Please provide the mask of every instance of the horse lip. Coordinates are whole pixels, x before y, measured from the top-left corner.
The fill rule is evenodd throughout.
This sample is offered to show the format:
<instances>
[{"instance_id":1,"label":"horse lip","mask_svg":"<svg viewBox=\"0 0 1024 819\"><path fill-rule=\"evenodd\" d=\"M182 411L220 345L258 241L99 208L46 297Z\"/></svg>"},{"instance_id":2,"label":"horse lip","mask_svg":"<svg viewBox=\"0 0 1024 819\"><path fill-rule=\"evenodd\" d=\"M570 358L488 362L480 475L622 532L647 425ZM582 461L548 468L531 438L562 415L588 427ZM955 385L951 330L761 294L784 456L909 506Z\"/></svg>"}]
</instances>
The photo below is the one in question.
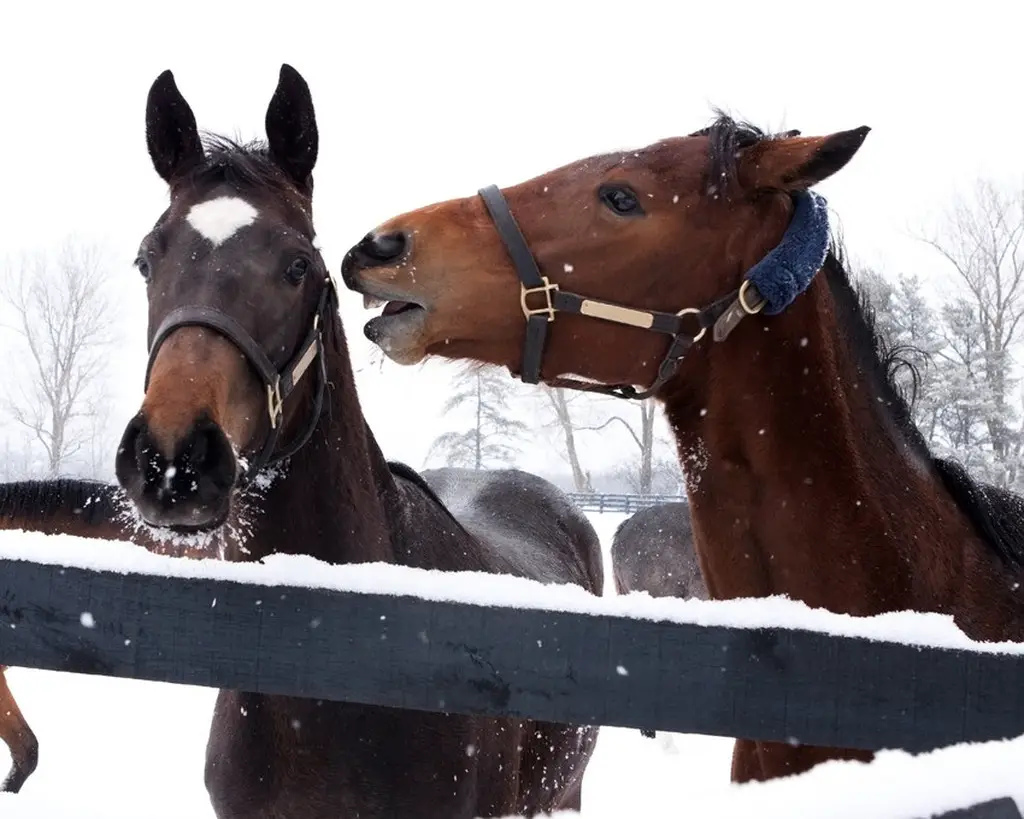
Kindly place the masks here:
<instances>
[{"instance_id":1,"label":"horse lip","mask_svg":"<svg viewBox=\"0 0 1024 819\"><path fill-rule=\"evenodd\" d=\"M421 298L411 295L406 292L388 287L360 276L353 284L350 289L366 298L381 302L380 306L387 302L403 302L414 305L420 309L427 310L428 308ZM373 306L367 309L375 309Z\"/></svg>"},{"instance_id":2,"label":"horse lip","mask_svg":"<svg viewBox=\"0 0 1024 819\"><path fill-rule=\"evenodd\" d=\"M172 523L165 519L160 521L160 514L153 517L147 515L140 507L139 512L144 523L150 528L168 531L177 535L194 535L211 533L219 529L227 522L229 511L225 510L215 518L209 521L201 523L189 523L181 521L176 521Z\"/></svg>"}]
</instances>

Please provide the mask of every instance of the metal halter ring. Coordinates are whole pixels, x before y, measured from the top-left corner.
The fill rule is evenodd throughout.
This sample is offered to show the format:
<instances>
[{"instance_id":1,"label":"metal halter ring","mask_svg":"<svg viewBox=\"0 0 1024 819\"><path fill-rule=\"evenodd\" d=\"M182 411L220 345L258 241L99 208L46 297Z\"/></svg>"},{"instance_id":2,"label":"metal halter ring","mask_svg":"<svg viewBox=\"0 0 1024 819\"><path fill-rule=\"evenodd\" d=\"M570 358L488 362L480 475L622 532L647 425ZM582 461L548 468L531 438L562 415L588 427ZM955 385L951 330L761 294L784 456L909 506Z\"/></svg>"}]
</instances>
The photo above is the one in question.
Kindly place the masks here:
<instances>
[{"instance_id":1,"label":"metal halter ring","mask_svg":"<svg viewBox=\"0 0 1024 819\"><path fill-rule=\"evenodd\" d=\"M676 313L676 316L681 318L685 315L691 314L700 315L703 311L697 308L684 308ZM707 327L702 325L698 333L691 339L692 343L695 343L701 340L707 332Z\"/></svg>"}]
</instances>

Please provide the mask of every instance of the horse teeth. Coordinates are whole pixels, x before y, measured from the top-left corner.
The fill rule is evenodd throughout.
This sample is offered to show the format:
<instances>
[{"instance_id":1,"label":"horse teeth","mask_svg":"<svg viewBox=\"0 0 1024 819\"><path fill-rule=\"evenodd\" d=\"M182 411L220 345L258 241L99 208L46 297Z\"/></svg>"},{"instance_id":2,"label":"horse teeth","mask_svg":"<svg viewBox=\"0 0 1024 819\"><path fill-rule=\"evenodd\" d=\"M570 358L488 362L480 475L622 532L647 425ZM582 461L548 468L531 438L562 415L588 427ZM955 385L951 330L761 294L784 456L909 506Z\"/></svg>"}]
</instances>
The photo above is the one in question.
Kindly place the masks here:
<instances>
[{"instance_id":1,"label":"horse teeth","mask_svg":"<svg viewBox=\"0 0 1024 819\"><path fill-rule=\"evenodd\" d=\"M374 309L382 307L386 304L386 300L368 295L364 295L364 309Z\"/></svg>"}]
</instances>

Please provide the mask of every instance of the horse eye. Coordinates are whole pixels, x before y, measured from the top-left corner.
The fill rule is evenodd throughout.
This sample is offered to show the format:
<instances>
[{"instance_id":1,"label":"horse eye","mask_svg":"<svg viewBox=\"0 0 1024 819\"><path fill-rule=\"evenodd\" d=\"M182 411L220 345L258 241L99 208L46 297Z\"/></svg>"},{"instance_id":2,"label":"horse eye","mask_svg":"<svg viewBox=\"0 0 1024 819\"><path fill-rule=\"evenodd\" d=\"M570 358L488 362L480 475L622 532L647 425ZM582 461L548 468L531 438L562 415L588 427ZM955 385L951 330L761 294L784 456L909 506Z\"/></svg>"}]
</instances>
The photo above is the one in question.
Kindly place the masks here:
<instances>
[{"instance_id":1,"label":"horse eye","mask_svg":"<svg viewBox=\"0 0 1024 819\"><path fill-rule=\"evenodd\" d=\"M303 258L297 258L291 262L285 272L285 276L290 283L297 284L301 282L305 276L307 272L309 264L308 260Z\"/></svg>"},{"instance_id":2,"label":"horse eye","mask_svg":"<svg viewBox=\"0 0 1024 819\"><path fill-rule=\"evenodd\" d=\"M143 257L137 257L133 264L145 280L148 280L150 276L150 265Z\"/></svg>"},{"instance_id":3,"label":"horse eye","mask_svg":"<svg viewBox=\"0 0 1024 819\"><path fill-rule=\"evenodd\" d=\"M616 185L605 185L600 188L599 193L600 200L617 215L629 215L636 216L643 215L643 210L635 193L629 187Z\"/></svg>"}]
</instances>

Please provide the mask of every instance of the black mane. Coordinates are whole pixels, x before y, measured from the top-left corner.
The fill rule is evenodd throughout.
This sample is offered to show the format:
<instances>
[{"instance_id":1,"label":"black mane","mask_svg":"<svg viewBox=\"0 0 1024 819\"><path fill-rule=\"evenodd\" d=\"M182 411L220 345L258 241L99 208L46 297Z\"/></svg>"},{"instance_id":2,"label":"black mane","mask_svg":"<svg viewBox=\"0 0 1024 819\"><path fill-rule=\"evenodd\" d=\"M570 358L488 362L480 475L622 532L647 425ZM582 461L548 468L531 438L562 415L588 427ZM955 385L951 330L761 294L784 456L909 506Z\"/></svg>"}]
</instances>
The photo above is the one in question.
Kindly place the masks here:
<instances>
[{"instance_id":1,"label":"black mane","mask_svg":"<svg viewBox=\"0 0 1024 819\"><path fill-rule=\"evenodd\" d=\"M220 135L204 133L202 139L205 157L203 162L190 171L185 181L191 185L205 187L223 183L228 183L245 190L270 190L293 198L297 191L286 175L270 156L268 144L263 139L242 143Z\"/></svg>"},{"instance_id":2,"label":"black mane","mask_svg":"<svg viewBox=\"0 0 1024 819\"><path fill-rule=\"evenodd\" d=\"M847 274L841 242L833 238L822 270L838 310L838 319L858 369L872 377L880 406L915 453L931 464L957 507L968 519L979 536L1008 567L1018 571L1024 569L1024 497L1009 490L976 480L957 461L937 457L932 454L924 437L914 422L911 410L919 379L910 357L921 352L909 347L890 345L876 329L874 312L867 293L860 293ZM748 123L738 121L716 110L717 117L711 125L695 133L709 138L708 185L719 186L722 179L728 184L735 183L737 151L763 140L795 135L800 132L771 135ZM908 367L911 374L910 401L898 384L897 375Z\"/></svg>"},{"instance_id":3,"label":"black mane","mask_svg":"<svg viewBox=\"0 0 1024 819\"><path fill-rule=\"evenodd\" d=\"M0 519L25 515L35 518L48 516L61 511L70 511L89 524L113 520L123 511L119 501L120 489L116 486L101 482L60 478L52 480L32 480L4 483L0 483Z\"/></svg>"},{"instance_id":4,"label":"black mane","mask_svg":"<svg viewBox=\"0 0 1024 819\"><path fill-rule=\"evenodd\" d=\"M737 160L738 152L766 140L776 139L798 135L799 131L794 130L773 135L746 121L739 121L719 110L715 110L716 119L708 126L689 135L693 137L705 136L709 139L706 185L709 193L719 192L726 193L737 183Z\"/></svg>"}]
</instances>

